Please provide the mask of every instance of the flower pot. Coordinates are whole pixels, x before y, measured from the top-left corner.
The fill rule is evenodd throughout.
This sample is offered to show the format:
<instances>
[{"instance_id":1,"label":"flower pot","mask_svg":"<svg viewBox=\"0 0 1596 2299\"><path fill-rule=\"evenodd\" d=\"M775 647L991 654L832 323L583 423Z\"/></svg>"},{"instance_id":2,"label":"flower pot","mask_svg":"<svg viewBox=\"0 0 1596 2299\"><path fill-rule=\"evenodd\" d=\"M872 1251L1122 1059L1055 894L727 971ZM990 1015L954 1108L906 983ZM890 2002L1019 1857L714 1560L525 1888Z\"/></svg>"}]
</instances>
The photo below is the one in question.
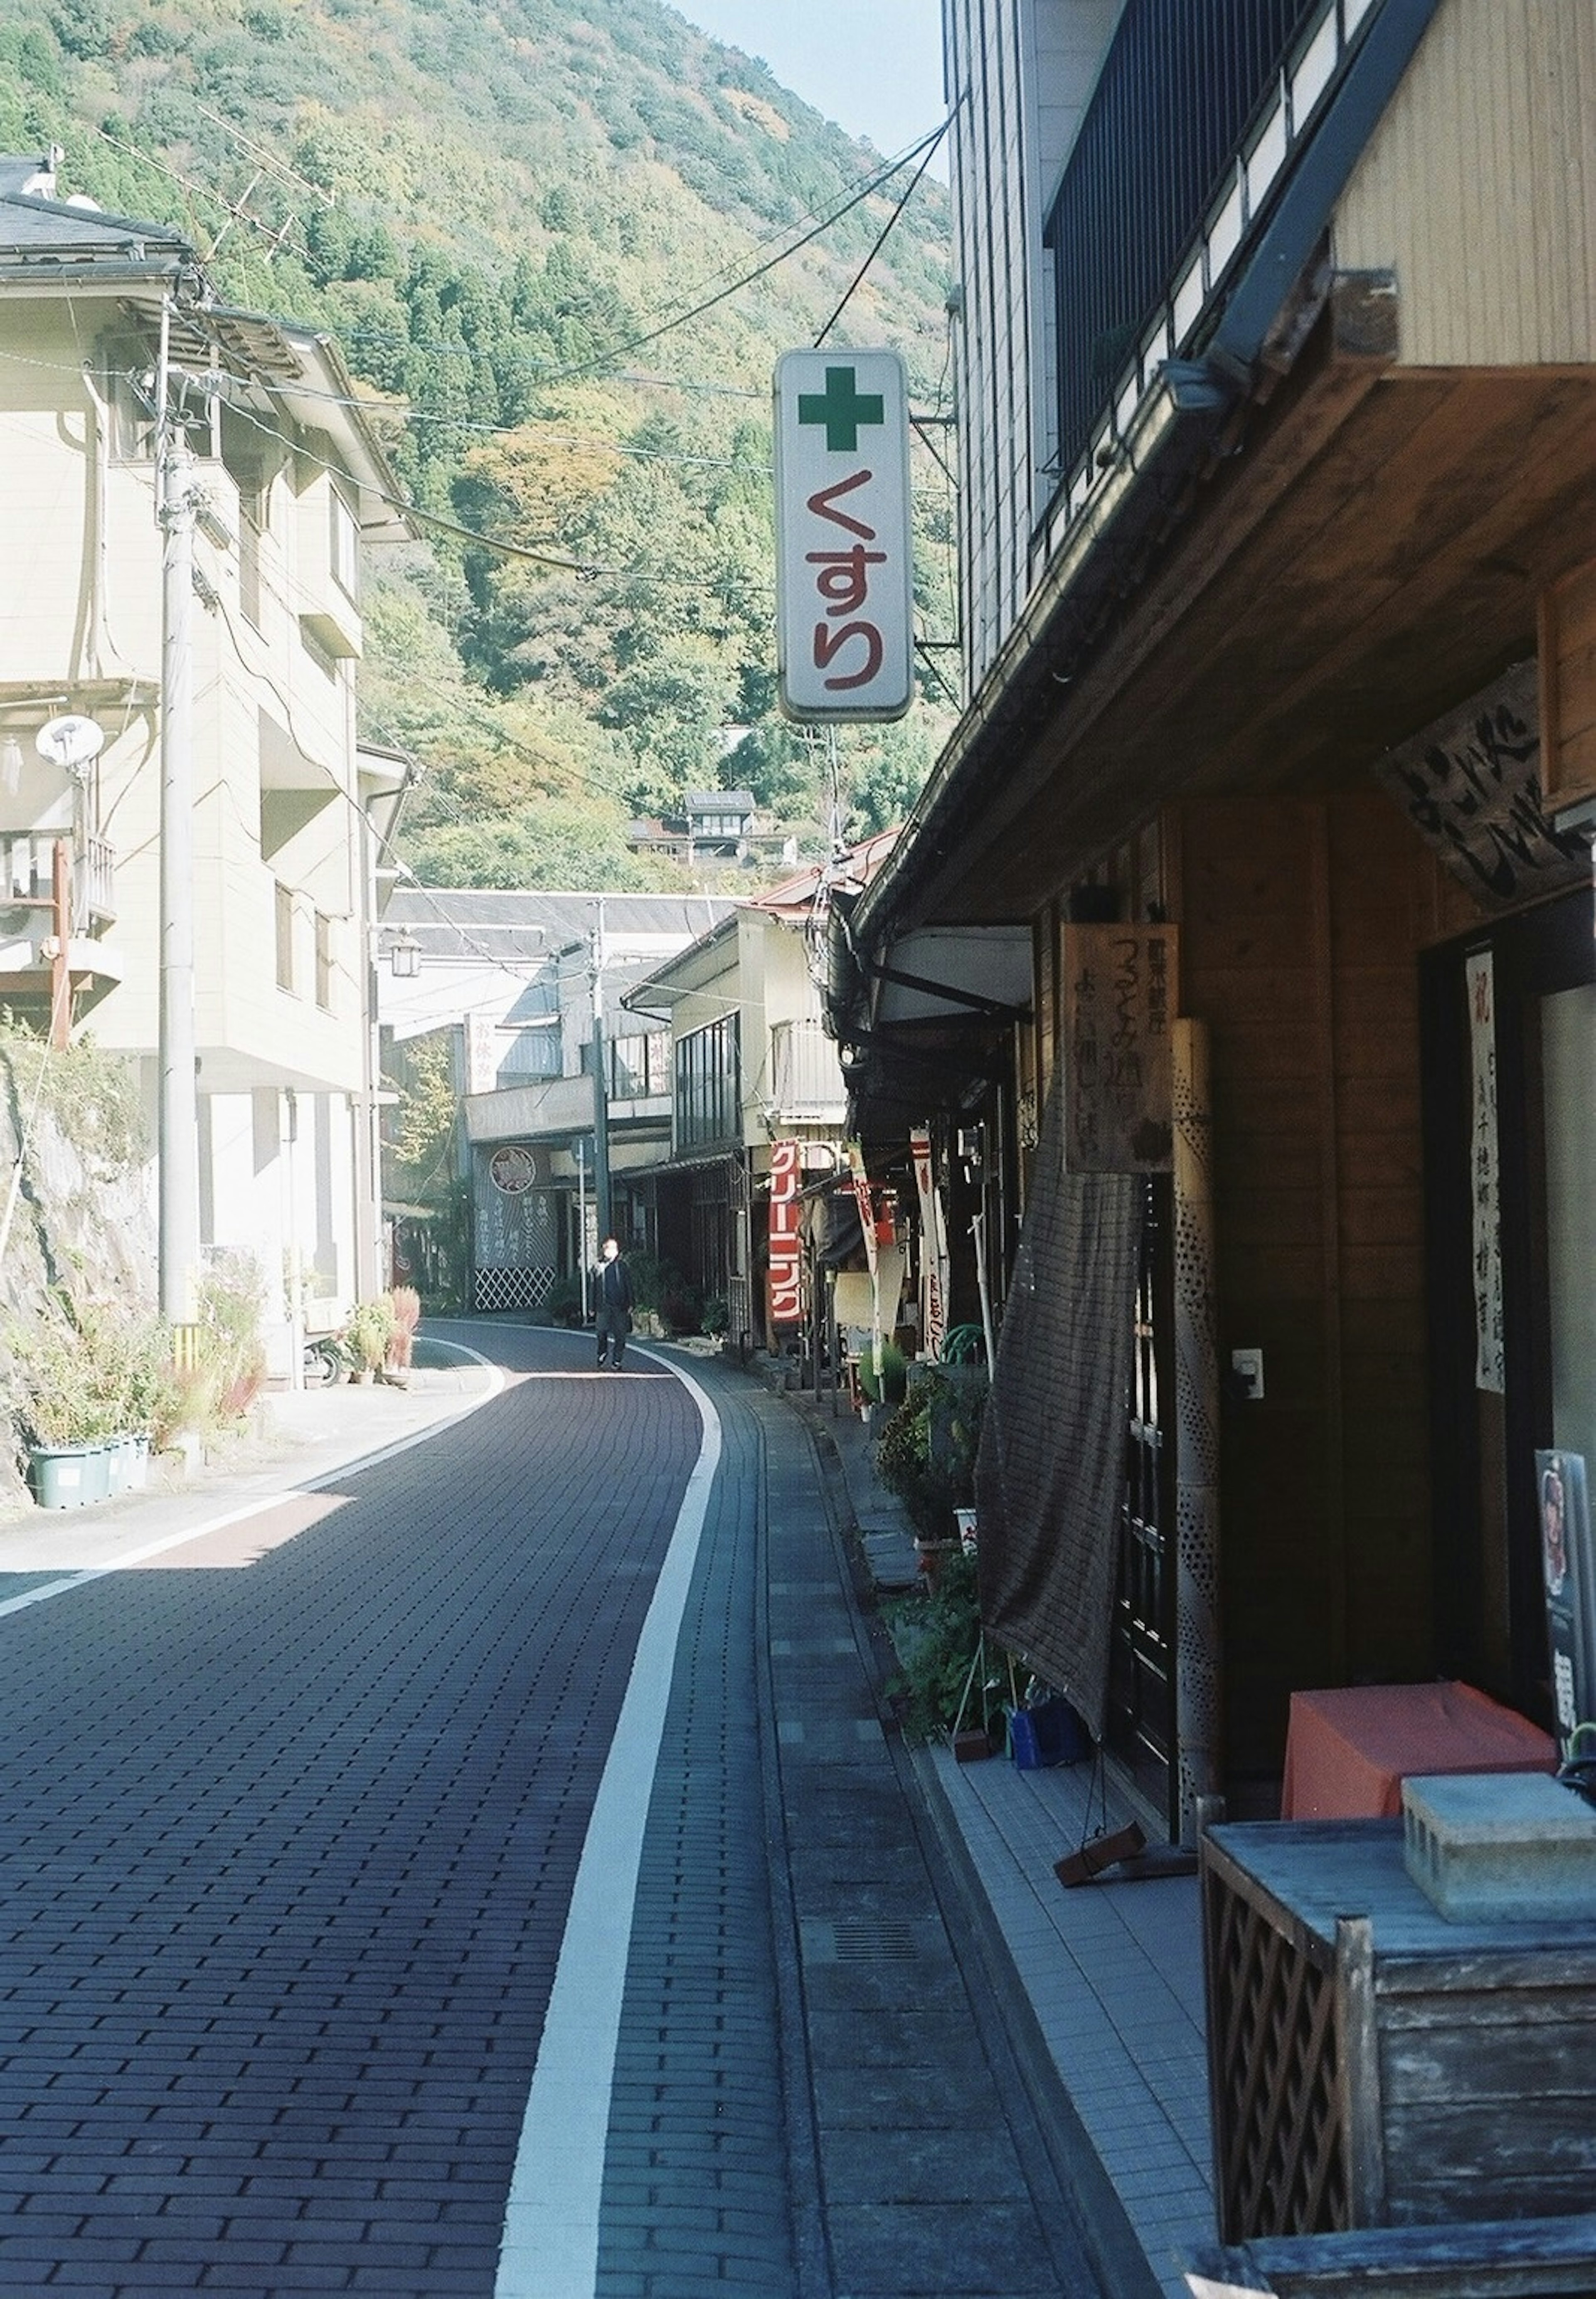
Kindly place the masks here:
<instances>
[{"instance_id":1,"label":"flower pot","mask_svg":"<svg viewBox=\"0 0 1596 2299\"><path fill-rule=\"evenodd\" d=\"M45 1509L73 1508L104 1497L102 1457L99 1446L76 1444L59 1446L36 1446L29 1450L29 1470L37 1505Z\"/></svg>"},{"instance_id":2,"label":"flower pot","mask_svg":"<svg viewBox=\"0 0 1596 2299\"><path fill-rule=\"evenodd\" d=\"M958 1553L960 1543L955 1540L932 1540L916 1536L914 1542L918 1570L923 1577L928 1589L935 1590L938 1585L943 1562L949 1556Z\"/></svg>"}]
</instances>

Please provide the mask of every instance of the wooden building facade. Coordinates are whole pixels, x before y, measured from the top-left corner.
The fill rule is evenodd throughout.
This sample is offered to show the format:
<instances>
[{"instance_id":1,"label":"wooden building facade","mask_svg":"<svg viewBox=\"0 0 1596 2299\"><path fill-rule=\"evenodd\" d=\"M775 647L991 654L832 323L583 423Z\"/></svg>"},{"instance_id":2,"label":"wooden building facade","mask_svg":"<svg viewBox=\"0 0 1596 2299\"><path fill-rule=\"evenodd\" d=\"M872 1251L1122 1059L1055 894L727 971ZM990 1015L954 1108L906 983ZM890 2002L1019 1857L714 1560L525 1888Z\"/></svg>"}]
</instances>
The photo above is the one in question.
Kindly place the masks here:
<instances>
[{"instance_id":1,"label":"wooden building facade","mask_svg":"<svg viewBox=\"0 0 1596 2299\"><path fill-rule=\"evenodd\" d=\"M1596 793L1596 29L1585 0L1226 0L1240 134L1193 210L1158 291L1095 341L1101 413L1074 436L1063 385L1074 307L1057 295L1076 170L1098 162L1092 112L1142 71L1140 133L1159 137L1193 99L1181 71L1159 87L1182 12L1150 0L1079 12L1096 88L1050 182L1036 163L1049 95L1029 0L949 0L950 100L996 14L1019 62L1017 136L979 145L980 107L965 105L954 169L967 246L995 200L1008 233L1028 199L1030 399L1063 411L1020 487L968 505L967 559L1027 537L1030 580L973 678L965 714L889 864L852 912L831 1008L872 1156L899 1156L906 1123L933 1118L945 1144L977 1108L993 1133L993 1231L1012 1243L1042 1183L1050 1096L1066 1095L1071 920L1166 925L1178 941L1177 1012L1202 1048L1209 1256L1195 1313L1179 1180L1140 1177L1146 1248L1138 1291L1106 1738L1176 1834L1189 1827L1194 1789L1268 1811L1293 1689L1456 1674L1551 1723L1534 1481L1537 1448L1596 1456L1595 1197L1596 915L1584 814ZM970 1014L985 943L1024 923L1032 934L1031 996L1022 1015ZM881 976L931 934L953 1003L894 1022ZM995 341L977 296L965 303L965 381L990 377ZM1208 1779L1181 1764L1205 1698L1218 1705ZM1184 1482L1210 1486L1206 1533L1190 1548ZM1261 1385L1234 1374L1235 1352L1260 1353ZM1183 1315L1208 1360L1181 1356ZM1012 297L998 333L1014 356Z\"/></svg>"}]
</instances>

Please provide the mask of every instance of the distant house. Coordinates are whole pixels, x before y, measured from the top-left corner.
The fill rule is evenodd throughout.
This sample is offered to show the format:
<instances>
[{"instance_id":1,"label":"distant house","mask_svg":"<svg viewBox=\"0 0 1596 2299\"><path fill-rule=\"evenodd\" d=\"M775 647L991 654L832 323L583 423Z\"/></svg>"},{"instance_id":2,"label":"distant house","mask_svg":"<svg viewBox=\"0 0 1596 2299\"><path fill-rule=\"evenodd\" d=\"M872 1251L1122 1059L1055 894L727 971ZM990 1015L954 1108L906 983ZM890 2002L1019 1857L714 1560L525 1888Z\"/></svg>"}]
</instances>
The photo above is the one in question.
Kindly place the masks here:
<instances>
[{"instance_id":1,"label":"distant house","mask_svg":"<svg viewBox=\"0 0 1596 2299\"><path fill-rule=\"evenodd\" d=\"M819 890L840 876L865 884L890 851L896 834L889 831L860 844L834 864L814 866L761 895L727 906L724 917L628 991L625 1001L637 1027L668 1019L670 1059L668 1141L637 1182L661 1255L675 1264L702 1299L723 1299L734 1340L762 1345L769 1335L765 1296L772 1144L795 1142L797 1169L812 1179L844 1172L847 1093L836 1047L824 1029L815 933Z\"/></svg>"},{"instance_id":2,"label":"distant house","mask_svg":"<svg viewBox=\"0 0 1596 2299\"><path fill-rule=\"evenodd\" d=\"M749 863L769 859L788 866L797 860L797 838L793 833L761 823L753 794L744 790L687 792L680 815L636 820L628 826L628 842L633 851L660 854L691 867L706 862Z\"/></svg>"},{"instance_id":3,"label":"distant house","mask_svg":"<svg viewBox=\"0 0 1596 2299\"><path fill-rule=\"evenodd\" d=\"M596 984L603 1019L605 1108L612 1189L610 1225L628 1245L653 1245L652 1211L636 1180L640 1169L669 1152L669 1029L626 1010L621 1000L641 977L731 912L729 901L701 896L436 890L408 886L393 893L380 934L379 1007L388 1079L402 1089L421 1047L445 1042L461 1114L441 1183L424 1205L388 1191L397 1273L429 1290L453 1290L481 1309L539 1307L554 1284L597 1256L594 1196L595 1100L593 1058ZM448 1185L464 1182L470 1211L462 1268L447 1266Z\"/></svg>"},{"instance_id":4,"label":"distant house","mask_svg":"<svg viewBox=\"0 0 1596 2299\"><path fill-rule=\"evenodd\" d=\"M157 506L161 400L187 447L195 515L186 658L192 699L194 1017L197 1063L197 1237L201 1252L247 1251L264 1276L284 1365L294 1285L349 1301L381 1277L369 966L378 855L405 785L403 759L356 747L353 679L362 646L360 565L365 544L408 533L394 472L336 347L323 334L217 303L193 248L172 229L55 197L54 155L0 160L0 521L9 543L0 567L0 999L15 1015L71 1027L88 1016L97 1042L138 1058L149 1108L155 1108L162 957L161 781L169 660L163 664L163 530Z\"/></svg>"}]
</instances>

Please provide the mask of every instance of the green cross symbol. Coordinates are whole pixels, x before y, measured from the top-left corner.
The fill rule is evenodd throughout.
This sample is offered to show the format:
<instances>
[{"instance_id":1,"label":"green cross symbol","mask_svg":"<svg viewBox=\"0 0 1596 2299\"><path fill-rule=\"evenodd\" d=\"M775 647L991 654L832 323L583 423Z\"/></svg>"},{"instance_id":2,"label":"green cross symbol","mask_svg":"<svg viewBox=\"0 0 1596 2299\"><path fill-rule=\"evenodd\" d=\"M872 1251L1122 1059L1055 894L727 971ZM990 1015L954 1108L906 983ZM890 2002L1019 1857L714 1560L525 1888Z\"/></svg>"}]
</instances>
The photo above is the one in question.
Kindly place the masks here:
<instances>
[{"instance_id":1,"label":"green cross symbol","mask_svg":"<svg viewBox=\"0 0 1596 2299\"><path fill-rule=\"evenodd\" d=\"M860 394L856 388L856 370L851 367L828 367L826 371L825 394L800 394L798 400L798 421L801 426L825 425L827 452L856 452L859 426L880 426L885 421L882 394Z\"/></svg>"}]
</instances>

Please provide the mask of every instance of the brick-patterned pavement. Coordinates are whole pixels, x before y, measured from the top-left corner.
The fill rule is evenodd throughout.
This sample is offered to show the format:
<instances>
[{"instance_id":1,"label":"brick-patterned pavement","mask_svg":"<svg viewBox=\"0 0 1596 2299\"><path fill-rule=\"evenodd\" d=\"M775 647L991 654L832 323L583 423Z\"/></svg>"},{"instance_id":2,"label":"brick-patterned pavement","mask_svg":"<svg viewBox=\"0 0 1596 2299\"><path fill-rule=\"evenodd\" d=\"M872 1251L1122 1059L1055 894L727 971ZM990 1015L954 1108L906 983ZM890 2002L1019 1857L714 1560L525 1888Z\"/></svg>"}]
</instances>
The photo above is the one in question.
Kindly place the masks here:
<instances>
[{"instance_id":1,"label":"brick-patterned pavement","mask_svg":"<svg viewBox=\"0 0 1596 2299\"><path fill-rule=\"evenodd\" d=\"M637 1354L623 1377L594 1375L590 1339L499 1325L458 1329L512 1372L503 1396L412 1450L0 1621L0 2289L90 2298L361 2292L380 2299L494 2299L517 2150L583 1839L641 1630L702 1435L689 1391ZM609 2110L594 2273L551 2287L506 2245L517 2299L1088 2299L1098 2287L1035 2128L1051 2111L1009 2057L896 1746L882 1730L877 1671L811 1443L787 1407L730 1371L698 1366L719 1417L722 1454L686 1601L639 1868ZM0 1609L27 1578L0 1574Z\"/></svg>"},{"instance_id":2,"label":"brick-patterned pavement","mask_svg":"<svg viewBox=\"0 0 1596 2299\"><path fill-rule=\"evenodd\" d=\"M491 2294L511 2166L582 1834L641 1620L700 1438L692 1402L671 1378L593 1378L590 1340L498 1328L494 1355L531 1374L455 1430L346 1481L347 1499L244 1570L198 1548L96 1581L0 1622L0 2288L85 2295L362 2293L402 2299Z\"/></svg>"}]
</instances>

